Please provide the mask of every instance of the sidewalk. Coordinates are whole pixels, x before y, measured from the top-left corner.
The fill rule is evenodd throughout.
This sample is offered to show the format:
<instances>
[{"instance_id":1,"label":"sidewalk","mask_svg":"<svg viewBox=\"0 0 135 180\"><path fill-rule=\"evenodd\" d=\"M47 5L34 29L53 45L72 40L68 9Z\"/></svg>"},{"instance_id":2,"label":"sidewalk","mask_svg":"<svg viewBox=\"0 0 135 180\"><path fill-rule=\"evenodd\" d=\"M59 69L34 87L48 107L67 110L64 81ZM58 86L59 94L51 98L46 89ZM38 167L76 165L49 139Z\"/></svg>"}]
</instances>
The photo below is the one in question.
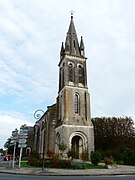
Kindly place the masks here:
<instances>
[{"instance_id":1,"label":"sidewalk","mask_svg":"<svg viewBox=\"0 0 135 180\"><path fill-rule=\"evenodd\" d=\"M62 169L52 169L54 168L46 169L46 167L43 171L41 168L29 168L21 167L20 169L16 168L8 168L0 167L0 173L4 173L19 174L35 175L50 176L71 176L69 175L78 176L94 176L111 175L127 175L134 174L135 176L135 167L131 166L128 166L118 165L118 167L116 168L109 167L109 169L84 169L80 170Z\"/></svg>"}]
</instances>

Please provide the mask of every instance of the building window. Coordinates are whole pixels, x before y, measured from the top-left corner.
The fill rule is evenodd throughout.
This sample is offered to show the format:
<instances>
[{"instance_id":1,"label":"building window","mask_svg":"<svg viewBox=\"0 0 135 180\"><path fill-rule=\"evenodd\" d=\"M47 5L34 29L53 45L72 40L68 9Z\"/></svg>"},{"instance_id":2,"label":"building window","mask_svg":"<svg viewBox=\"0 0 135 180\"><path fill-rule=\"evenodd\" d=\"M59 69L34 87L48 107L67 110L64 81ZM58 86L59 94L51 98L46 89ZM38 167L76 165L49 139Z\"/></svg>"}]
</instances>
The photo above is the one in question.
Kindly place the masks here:
<instances>
[{"instance_id":1,"label":"building window","mask_svg":"<svg viewBox=\"0 0 135 180\"><path fill-rule=\"evenodd\" d=\"M69 67L69 81L72 82L73 82L73 66L70 62Z\"/></svg>"},{"instance_id":2,"label":"building window","mask_svg":"<svg viewBox=\"0 0 135 180\"><path fill-rule=\"evenodd\" d=\"M74 109L76 114L79 114L79 95L77 94L75 94L74 105Z\"/></svg>"},{"instance_id":3,"label":"building window","mask_svg":"<svg viewBox=\"0 0 135 180\"><path fill-rule=\"evenodd\" d=\"M80 64L78 67L78 77L79 83L82 83L83 85L84 77L84 70L82 66Z\"/></svg>"}]
</instances>

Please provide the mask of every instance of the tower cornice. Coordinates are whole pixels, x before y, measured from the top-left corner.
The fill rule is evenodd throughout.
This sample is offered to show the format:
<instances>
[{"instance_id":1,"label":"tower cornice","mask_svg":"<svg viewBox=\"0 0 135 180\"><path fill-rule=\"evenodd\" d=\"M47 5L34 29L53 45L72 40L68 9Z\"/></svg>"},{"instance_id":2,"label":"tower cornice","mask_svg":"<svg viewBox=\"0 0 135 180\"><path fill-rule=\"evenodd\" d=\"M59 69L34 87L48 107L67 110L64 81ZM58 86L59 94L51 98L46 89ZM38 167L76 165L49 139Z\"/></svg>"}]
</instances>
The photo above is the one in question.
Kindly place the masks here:
<instances>
[{"instance_id":1,"label":"tower cornice","mask_svg":"<svg viewBox=\"0 0 135 180\"><path fill-rule=\"evenodd\" d=\"M58 65L59 67L60 65L65 58L72 60L76 60L83 61L83 62L87 60L87 58L86 57L73 55L65 54L65 55L61 60Z\"/></svg>"}]
</instances>

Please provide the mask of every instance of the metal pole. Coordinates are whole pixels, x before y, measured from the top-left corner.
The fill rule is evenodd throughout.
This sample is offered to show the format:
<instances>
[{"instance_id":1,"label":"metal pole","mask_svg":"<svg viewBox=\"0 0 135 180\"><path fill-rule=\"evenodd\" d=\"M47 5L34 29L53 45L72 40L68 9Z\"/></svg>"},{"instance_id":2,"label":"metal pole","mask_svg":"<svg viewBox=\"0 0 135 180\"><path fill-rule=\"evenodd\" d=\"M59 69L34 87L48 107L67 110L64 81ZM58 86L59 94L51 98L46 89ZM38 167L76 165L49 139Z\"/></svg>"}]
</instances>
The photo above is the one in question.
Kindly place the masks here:
<instances>
[{"instance_id":1,"label":"metal pole","mask_svg":"<svg viewBox=\"0 0 135 180\"><path fill-rule=\"evenodd\" d=\"M13 158L12 167L14 168L15 155L16 147L16 142L14 143L14 147Z\"/></svg>"},{"instance_id":2,"label":"metal pole","mask_svg":"<svg viewBox=\"0 0 135 180\"><path fill-rule=\"evenodd\" d=\"M22 154L22 150L23 148L21 146L20 150L19 163L18 169L19 167L20 169L21 160Z\"/></svg>"},{"instance_id":3,"label":"metal pole","mask_svg":"<svg viewBox=\"0 0 135 180\"><path fill-rule=\"evenodd\" d=\"M44 159L45 153L45 131L44 129L43 142L43 153L42 166L42 170L44 170L45 158Z\"/></svg>"}]
</instances>

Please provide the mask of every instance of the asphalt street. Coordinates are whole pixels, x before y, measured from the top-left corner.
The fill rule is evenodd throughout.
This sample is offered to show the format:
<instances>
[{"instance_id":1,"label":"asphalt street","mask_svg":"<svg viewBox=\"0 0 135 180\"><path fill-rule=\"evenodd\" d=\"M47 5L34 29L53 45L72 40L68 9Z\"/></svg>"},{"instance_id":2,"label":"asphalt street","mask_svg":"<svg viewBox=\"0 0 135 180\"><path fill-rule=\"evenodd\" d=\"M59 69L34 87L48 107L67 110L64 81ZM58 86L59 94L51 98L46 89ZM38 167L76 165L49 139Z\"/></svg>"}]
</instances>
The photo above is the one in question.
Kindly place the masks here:
<instances>
[{"instance_id":1,"label":"asphalt street","mask_svg":"<svg viewBox=\"0 0 135 180\"><path fill-rule=\"evenodd\" d=\"M25 175L19 175L9 174L5 174L1 173L0 176L0 180L24 180L22 179L29 180L38 180L36 179L41 180L135 180L135 176L131 175L115 176L78 176L80 177L76 176L41 176Z\"/></svg>"},{"instance_id":2,"label":"asphalt street","mask_svg":"<svg viewBox=\"0 0 135 180\"><path fill-rule=\"evenodd\" d=\"M110 179L119 180L130 180L135 179L135 167L133 166L118 165L117 168L108 167L108 169L83 169L79 170L67 169L60 169L50 168L42 170L42 168L29 168L23 167L19 168L15 166L13 169L12 165L12 161L3 161L3 157L1 157L0 160L0 180L11 179L24 179L25 177L25 180L36 179L56 179L54 180L61 179L72 179L76 180L76 179L80 180L84 179L97 180L106 180Z\"/></svg>"},{"instance_id":3,"label":"asphalt street","mask_svg":"<svg viewBox=\"0 0 135 180\"><path fill-rule=\"evenodd\" d=\"M0 166L3 167L11 167L12 163L11 159L10 161L4 161L3 158L4 160L4 156L1 156L0 159Z\"/></svg>"}]
</instances>

